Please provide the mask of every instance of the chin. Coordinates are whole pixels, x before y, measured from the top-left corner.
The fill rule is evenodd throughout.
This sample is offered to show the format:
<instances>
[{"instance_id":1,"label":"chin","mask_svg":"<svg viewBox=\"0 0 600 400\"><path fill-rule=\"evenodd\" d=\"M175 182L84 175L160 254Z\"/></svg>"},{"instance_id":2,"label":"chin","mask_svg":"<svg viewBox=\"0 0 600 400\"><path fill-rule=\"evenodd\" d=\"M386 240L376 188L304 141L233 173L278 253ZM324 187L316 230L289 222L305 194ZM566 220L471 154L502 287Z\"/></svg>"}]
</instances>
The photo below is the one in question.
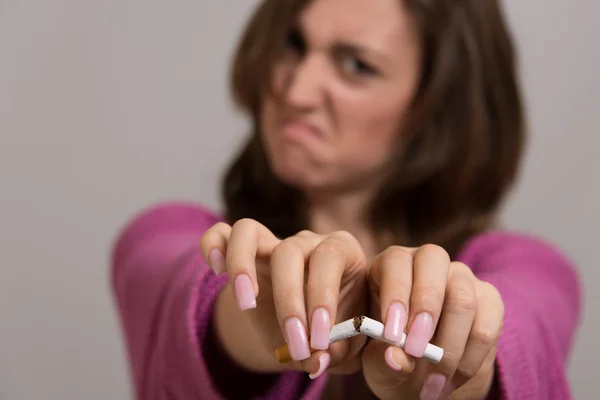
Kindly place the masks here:
<instances>
[{"instance_id":1,"label":"chin","mask_svg":"<svg viewBox=\"0 0 600 400\"><path fill-rule=\"evenodd\" d=\"M328 184L324 178L324 174L314 170L314 167L301 162L293 162L294 160L276 159L278 160L270 160L270 166L275 176L285 184L303 191L315 189L328 186Z\"/></svg>"}]
</instances>

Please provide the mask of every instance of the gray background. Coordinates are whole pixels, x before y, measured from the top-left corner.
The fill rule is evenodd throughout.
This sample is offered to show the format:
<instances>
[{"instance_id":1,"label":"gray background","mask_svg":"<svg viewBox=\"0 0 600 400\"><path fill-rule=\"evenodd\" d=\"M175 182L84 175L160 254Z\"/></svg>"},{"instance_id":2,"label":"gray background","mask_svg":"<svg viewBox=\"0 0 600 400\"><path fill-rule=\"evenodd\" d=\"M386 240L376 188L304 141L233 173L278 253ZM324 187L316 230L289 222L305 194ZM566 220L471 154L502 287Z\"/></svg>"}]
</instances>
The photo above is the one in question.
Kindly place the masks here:
<instances>
[{"instance_id":1,"label":"gray background","mask_svg":"<svg viewBox=\"0 0 600 400\"><path fill-rule=\"evenodd\" d=\"M117 229L137 210L156 201L171 199L199 200L218 209L218 177L245 132L246 123L229 105L226 79L231 51L254 1L58 0L0 0L0 398L9 400L50 399L104 400L129 398L128 375L112 301L108 291L108 250ZM577 398L591 398L597 391L597 360L600 356L597 334L600 318L593 308L599 301L597 262L600 190L598 183L600 72L600 5L592 0L510 0L506 4L522 56L522 65L533 138L522 181L506 207L505 222L513 228L539 233L562 246L577 261L586 285L586 312L570 368L570 376Z\"/></svg>"}]
</instances>

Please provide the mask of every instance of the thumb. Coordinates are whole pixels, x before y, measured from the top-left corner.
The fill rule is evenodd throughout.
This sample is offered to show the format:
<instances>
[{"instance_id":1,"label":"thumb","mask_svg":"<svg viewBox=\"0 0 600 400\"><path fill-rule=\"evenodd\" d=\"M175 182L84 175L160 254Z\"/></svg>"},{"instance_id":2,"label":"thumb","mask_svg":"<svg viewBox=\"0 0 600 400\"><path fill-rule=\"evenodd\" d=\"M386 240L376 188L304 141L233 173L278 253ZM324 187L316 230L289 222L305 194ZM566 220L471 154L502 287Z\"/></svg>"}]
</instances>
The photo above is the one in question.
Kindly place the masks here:
<instances>
[{"instance_id":1,"label":"thumb","mask_svg":"<svg viewBox=\"0 0 600 400\"><path fill-rule=\"evenodd\" d=\"M400 347L392 346L382 341L374 340L370 340L363 352L363 372L365 380L374 391L379 394L384 393L389 393L391 398L396 398L401 386L404 393L407 391L406 385L410 383L411 388L414 386L416 390L418 384L414 378L416 366L416 362L414 358L406 353Z\"/></svg>"}]
</instances>

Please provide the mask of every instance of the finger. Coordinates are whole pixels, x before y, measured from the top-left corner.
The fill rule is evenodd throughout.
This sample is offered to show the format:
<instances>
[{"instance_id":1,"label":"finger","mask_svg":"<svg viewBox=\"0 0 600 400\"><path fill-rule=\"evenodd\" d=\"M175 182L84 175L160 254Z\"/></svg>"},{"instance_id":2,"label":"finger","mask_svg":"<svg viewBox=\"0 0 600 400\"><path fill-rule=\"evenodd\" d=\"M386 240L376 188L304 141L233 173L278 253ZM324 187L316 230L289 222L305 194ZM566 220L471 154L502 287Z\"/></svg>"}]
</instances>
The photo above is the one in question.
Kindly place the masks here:
<instances>
[{"instance_id":1,"label":"finger","mask_svg":"<svg viewBox=\"0 0 600 400\"><path fill-rule=\"evenodd\" d=\"M213 270L216 276L226 271L225 259L225 255L227 251L227 245L231 231L231 226L223 222L219 222L214 225L203 234L200 243L200 249L203 256L207 263Z\"/></svg>"},{"instance_id":2,"label":"finger","mask_svg":"<svg viewBox=\"0 0 600 400\"><path fill-rule=\"evenodd\" d=\"M362 352L363 370L364 377L369 386L374 387L384 387L389 388L390 394L390 398L397 397L400 388L414 371L415 367L415 359L404 352L401 348L393 346L381 341L374 340L370 340Z\"/></svg>"},{"instance_id":3,"label":"finger","mask_svg":"<svg viewBox=\"0 0 600 400\"><path fill-rule=\"evenodd\" d=\"M256 307L256 297L259 291L256 275L256 259L269 256L274 247L280 242L272 232L263 225L256 221L249 219L243 219L238 221L233 226L229 238L225 260L231 284L233 285L234 291L238 305L241 310L251 309Z\"/></svg>"},{"instance_id":4,"label":"finger","mask_svg":"<svg viewBox=\"0 0 600 400\"><path fill-rule=\"evenodd\" d=\"M413 280L413 262L415 250L403 247L393 246L380 253L374 260L370 272L371 279L379 293L380 312L385 326L384 333L384 337L389 340L395 342L401 342L404 331L406 325Z\"/></svg>"},{"instance_id":5,"label":"finger","mask_svg":"<svg viewBox=\"0 0 600 400\"><path fill-rule=\"evenodd\" d=\"M364 285L366 281L366 258L359 243L351 234L344 232L335 232L327 237L317 245L310 256L308 273L307 292L307 311L311 318L310 324L311 334L311 346L316 349L325 350L329 347L329 333L337 319L337 312L340 295L340 289L343 277L346 282L343 289L348 292L355 290L364 290Z\"/></svg>"},{"instance_id":6,"label":"finger","mask_svg":"<svg viewBox=\"0 0 600 400\"><path fill-rule=\"evenodd\" d=\"M424 245L416 250L413 263L413 282L409 310L409 330L404 350L411 355L418 358L423 357L427 344L431 340L441 312L450 265L449 255L441 247L433 245Z\"/></svg>"},{"instance_id":7,"label":"finger","mask_svg":"<svg viewBox=\"0 0 600 400\"><path fill-rule=\"evenodd\" d=\"M278 322L289 349L291 358L296 361L308 359L311 353L308 342L306 308L304 292L304 270L312 251L322 239L319 235L296 236L281 241L273 250L271 256L271 275L274 305Z\"/></svg>"},{"instance_id":8,"label":"finger","mask_svg":"<svg viewBox=\"0 0 600 400\"><path fill-rule=\"evenodd\" d=\"M444 349L444 356L442 362L430 367L422 391L422 398L438 398L446 384L454 375L463 356L475 316L477 302L474 282L475 278L469 268L463 264L455 262L451 264L443 307L436 335L436 344Z\"/></svg>"},{"instance_id":9,"label":"finger","mask_svg":"<svg viewBox=\"0 0 600 400\"><path fill-rule=\"evenodd\" d=\"M331 356L328 352L323 352L318 355L318 364L316 369L314 368L308 367L307 371L315 371L309 374L309 378L314 380L320 376L326 371L329 366L331 362Z\"/></svg>"},{"instance_id":10,"label":"finger","mask_svg":"<svg viewBox=\"0 0 600 400\"><path fill-rule=\"evenodd\" d=\"M350 339L335 343L327 351L319 350L315 350L308 359L299 362L301 369L309 372L310 379L315 379L319 376L327 369L330 373L348 375L357 372L361 369L361 351L352 351L353 348L362 349L367 341L366 337L360 335ZM339 360L345 361L336 365L333 362L334 359ZM347 355L352 353L352 357Z\"/></svg>"},{"instance_id":11,"label":"finger","mask_svg":"<svg viewBox=\"0 0 600 400\"><path fill-rule=\"evenodd\" d=\"M476 289L477 297L477 308L475 313L473 325L470 332L464 353L458 367L452 383L454 387L459 387L474 377L485 365L491 353L493 353L502 330L504 317L504 306L500 294L494 286L486 282L481 281L477 281Z\"/></svg>"}]
</instances>

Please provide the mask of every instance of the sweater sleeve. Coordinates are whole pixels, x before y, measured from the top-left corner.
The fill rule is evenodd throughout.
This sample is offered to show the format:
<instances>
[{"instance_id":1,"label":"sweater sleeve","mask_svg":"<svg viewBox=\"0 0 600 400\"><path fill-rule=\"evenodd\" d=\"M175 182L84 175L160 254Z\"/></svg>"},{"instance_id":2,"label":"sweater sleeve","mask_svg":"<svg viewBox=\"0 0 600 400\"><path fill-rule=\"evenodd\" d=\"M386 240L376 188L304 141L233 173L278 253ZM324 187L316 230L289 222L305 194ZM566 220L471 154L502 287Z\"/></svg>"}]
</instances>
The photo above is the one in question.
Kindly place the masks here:
<instances>
[{"instance_id":1,"label":"sweater sleeve","mask_svg":"<svg viewBox=\"0 0 600 400\"><path fill-rule=\"evenodd\" d=\"M188 204L160 204L133 218L117 237L112 253L112 286L123 334L136 400L211 399L249 398L260 399L317 398L327 380L322 377L308 384L305 374L293 371L270 375L256 374L239 367L227 357L213 331L212 321L214 302L227 280L226 274L217 278L204 261L199 249L199 241L204 231L220 219L202 207Z\"/></svg>"},{"instance_id":2,"label":"sweater sleeve","mask_svg":"<svg viewBox=\"0 0 600 400\"><path fill-rule=\"evenodd\" d=\"M496 363L497 371L494 397L507 400L518 399L536 399L543 400L572 398L566 372L569 358L581 314L581 288L576 269L567 257L549 244L531 236L501 232L491 232L472 239L457 258L470 266L477 277L494 285L502 296L505 309L504 327L499 339Z\"/></svg>"}]
</instances>

